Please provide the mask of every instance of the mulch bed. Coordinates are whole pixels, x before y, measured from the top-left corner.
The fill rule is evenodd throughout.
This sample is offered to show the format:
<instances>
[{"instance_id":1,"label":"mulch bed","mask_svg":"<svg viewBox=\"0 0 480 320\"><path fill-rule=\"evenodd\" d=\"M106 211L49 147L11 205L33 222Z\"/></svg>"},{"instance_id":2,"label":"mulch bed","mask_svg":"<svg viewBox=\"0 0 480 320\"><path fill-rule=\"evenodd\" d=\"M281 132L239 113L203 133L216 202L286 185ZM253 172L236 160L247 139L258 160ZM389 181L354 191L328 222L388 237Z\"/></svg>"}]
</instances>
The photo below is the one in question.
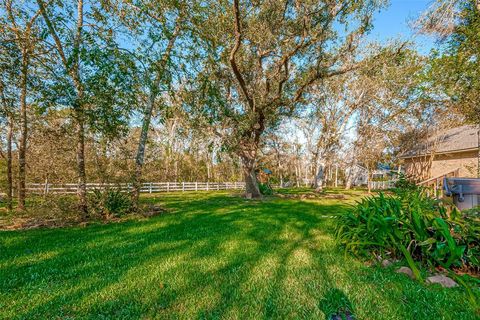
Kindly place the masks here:
<instances>
[{"instance_id":1,"label":"mulch bed","mask_svg":"<svg viewBox=\"0 0 480 320\"><path fill-rule=\"evenodd\" d=\"M22 217L14 216L0 217L0 230L25 230L41 228L57 228L75 226L84 227L91 224L105 223L103 224L120 222L132 219L145 218L149 218L168 213L166 209L156 205L147 205L138 213L129 214L125 216L121 217L94 218L87 221L83 221L77 218L56 218L34 217L28 217L24 216Z\"/></svg>"},{"instance_id":2,"label":"mulch bed","mask_svg":"<svg viewBox=\"0 0 480 320\"><path fill-rule=\"evenodd\" d=\"M277 194L277 196L281 198L296 199L346 199L347 196L343 194L336 194L316 193L305 193L301 194Z\"/></svg>"}]
</instances>

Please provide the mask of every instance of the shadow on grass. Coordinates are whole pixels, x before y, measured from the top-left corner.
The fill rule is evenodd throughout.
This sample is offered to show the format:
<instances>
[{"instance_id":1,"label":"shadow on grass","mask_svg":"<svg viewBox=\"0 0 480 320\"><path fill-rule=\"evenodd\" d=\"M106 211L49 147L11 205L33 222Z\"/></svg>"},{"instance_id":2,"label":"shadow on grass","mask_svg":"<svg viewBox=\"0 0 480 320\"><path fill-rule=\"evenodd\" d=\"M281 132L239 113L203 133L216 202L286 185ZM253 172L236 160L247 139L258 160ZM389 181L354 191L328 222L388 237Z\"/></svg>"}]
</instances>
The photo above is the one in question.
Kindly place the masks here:
<instances>
[{"instance_id":1,"label":"shadow on grass","mask_svg":"<svg viewBox=\"0 0 480 320\"><path fill-rule=\"evenodd\" d=\"M364 290L371 278L357 279L361 264L337 251L332 240L333 219L325 219L324 215L334 215L346 209L344 204L332 201L320 203L274 199L266 201L250 201L224 194L202 194L192 195L174 195L162 197L162 204L170 209L170 214L141 221L129 221L121 224L101 225L79 228L0 233L0 318L65 318L72 317L91 318L265 318L323 318L342 310L354 311L354 307L340 287L354 286L358 292ZM356 302L377 300L377 295L358 293L355 298ZM375 315L374 310L361 309L364 315ZM396 305L405 314L411 314L410 310ZM395 302L385 299L387 306L395 306ZM151 198L145 201L155 202L159 199Z\"/></svg>"},{"instance_id":2,"label":"shadow on grass","mask_svg":"<svg viewBox=\"0 0 480 320\"><path fill-rule=\"evenodd\" d=\"M352 304L344 292L336 288L328 290L324 298L320 302L320 307L325 315L325 320L338 320L342 319L351 320L355 319L355 313Z\"/></svg>"}]
</instances>

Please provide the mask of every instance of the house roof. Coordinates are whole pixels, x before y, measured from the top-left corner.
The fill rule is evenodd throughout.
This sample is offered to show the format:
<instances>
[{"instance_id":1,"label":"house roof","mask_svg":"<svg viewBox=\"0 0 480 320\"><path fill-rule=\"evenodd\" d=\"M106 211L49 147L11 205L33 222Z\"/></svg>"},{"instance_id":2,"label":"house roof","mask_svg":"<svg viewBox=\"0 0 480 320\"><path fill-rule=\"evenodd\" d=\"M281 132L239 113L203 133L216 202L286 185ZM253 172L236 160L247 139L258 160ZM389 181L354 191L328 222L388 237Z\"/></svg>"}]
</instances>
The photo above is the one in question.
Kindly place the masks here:
<instances>
[{"instance_id":1,"label":"house roof","mask_svg":"<svg viewBox=\"0 0 480 320\"><path fill-rule=\"evenodd\" d=\"M463 125L465 126L456 127L439 133L428 138L427 142L418 144L416 147L404 153L399 157L404 158L409 158L421 156L432 153L441 154L451 153L474 150L478 149L479 142L478 134L479 130L478 127L470 125Z\"/></svg>"}]
</instances>

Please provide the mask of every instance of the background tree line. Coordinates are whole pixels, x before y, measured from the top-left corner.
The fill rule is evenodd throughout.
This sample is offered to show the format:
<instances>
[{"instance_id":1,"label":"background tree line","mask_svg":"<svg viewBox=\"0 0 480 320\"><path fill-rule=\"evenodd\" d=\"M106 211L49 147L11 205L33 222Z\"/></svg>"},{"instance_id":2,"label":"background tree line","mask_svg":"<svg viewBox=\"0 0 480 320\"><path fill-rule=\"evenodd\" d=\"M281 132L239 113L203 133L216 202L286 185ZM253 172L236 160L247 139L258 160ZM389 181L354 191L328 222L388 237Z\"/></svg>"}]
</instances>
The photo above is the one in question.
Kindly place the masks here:
<instances>
[{"instance_id":1,"label":"background tree line","mask_svg":"<svg viewBox=\"0 0 480 320\"><path fill-rule=\"evenodd\" d=\"M247 192L258 198L260 194L255 173L260 167L269 167L279 180L299 183L307 177L318 190L325 184L325 170L335 164L346 166L362 163L373 169L380 162L393 161L402 148L403 136L461 114L478 123L478 89L474 56L478 57L478 9L474 1L453 1L448 8L455 14L456 21L449 32L442 30L446 49L427 57L419 55L410 43L393 41L387 44L367 43L366 36L373 27L373 13L388 4L378 0L346 1L197 1L163 0L122 1L2 0L0 12L0 75L2 183L10 209L14 195L19 209L25 209L26 182L70 182L76 178L79 209L83 218L87 218L86 182L132 182L132 197L137 204L141 181L244 180ZM444 20L431 22L436 16L427 12L418 25L426 32L437 32Z\"/></svg>"}]
</instances>

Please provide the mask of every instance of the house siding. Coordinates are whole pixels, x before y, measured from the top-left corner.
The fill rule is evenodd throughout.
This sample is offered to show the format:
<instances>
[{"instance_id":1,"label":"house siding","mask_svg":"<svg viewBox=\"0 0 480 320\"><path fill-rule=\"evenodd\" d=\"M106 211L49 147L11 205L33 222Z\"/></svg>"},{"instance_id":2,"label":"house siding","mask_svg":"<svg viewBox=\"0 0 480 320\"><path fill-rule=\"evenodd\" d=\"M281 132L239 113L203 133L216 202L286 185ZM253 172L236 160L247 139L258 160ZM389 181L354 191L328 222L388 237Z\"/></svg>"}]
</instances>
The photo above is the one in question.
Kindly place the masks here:
<instances>
[{"instance_id":1,"label":"house siding","mask_svg":"<svg viewBox=\"0 0 480 320\"><path fill-rule=\"evenodd\" d=\"M418 181L425 180L429 178L439 176L450 171L460 168L459 175L462 177L477 177L478 153L475 149L471 151L435 155L433 161L429 161L430 156L414 157L405 159L405 169L406 175Z\"/></svg>"}]
</instances>

